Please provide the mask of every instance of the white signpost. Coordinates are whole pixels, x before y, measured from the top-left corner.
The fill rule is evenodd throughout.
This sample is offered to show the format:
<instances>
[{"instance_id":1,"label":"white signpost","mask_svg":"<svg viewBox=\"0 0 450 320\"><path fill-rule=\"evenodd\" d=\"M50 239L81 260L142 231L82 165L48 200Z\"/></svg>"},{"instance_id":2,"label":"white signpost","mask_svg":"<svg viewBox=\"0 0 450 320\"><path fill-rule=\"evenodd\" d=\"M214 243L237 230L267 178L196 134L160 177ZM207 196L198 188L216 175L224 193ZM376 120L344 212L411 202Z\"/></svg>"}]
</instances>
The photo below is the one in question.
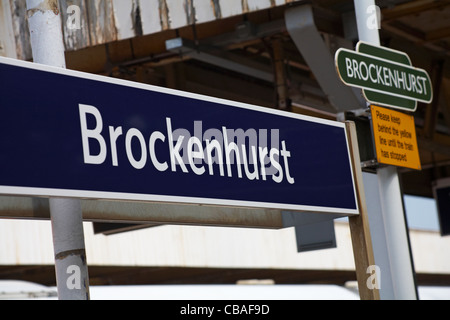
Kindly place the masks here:
<instances>
[{"instance_id":1,"label":"white signpost","mask_svg":"<svg viewBox=\"0 0 450 320\"><path fill-rule=\"evenodd\" d=\"M60 300L89 300L89 280L84 240L83 221L80 201L73 199L50 198L50 204L55 260L55 268L57 280L58 293ZM29 13L29 24L34 62L62 68L66 66L61 22L57 1L27 0L27 9ZM48 88L48 96L51 95L52 89Z\"/></svg>"},{"instance_id":2,"label":"white signpost","mask_svg":"<svg viewBox=\"0 0 450 320\"><path fill-rule=\"evenodd\" d=\"M370 225L373 235L373 244L376 264L380 267L381 275L381 298L386 299L398 299L417 300L416 291L405 220L402 196L397 168L392 166L388 166L378 169L375 178L370 174L365 174L364 181L368 203ZM370 9L377 8L374 0L354 0L359 36L360 40L375 46L380 46L379 30L380 24L374 25L368 22L382 20L378 12Z\"/></svg>"}]
</instances>

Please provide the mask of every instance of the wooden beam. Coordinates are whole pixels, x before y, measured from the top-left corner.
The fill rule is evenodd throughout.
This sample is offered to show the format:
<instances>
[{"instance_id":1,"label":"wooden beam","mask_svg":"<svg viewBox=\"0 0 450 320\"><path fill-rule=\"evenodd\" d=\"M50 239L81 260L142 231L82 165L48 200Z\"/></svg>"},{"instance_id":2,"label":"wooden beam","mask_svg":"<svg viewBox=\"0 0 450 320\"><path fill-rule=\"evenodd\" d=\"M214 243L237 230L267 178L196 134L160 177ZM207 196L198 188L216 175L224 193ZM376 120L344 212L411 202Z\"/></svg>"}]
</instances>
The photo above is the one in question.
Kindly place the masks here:
<instances>
[{"instance_id":1,"label":"wooden beam","mask_svg":"<svg viewBox=\"0 0 450 320\"><path fill-rule=\"evenodd\" d=\"M350 151L352 159L353 171L355 177L358 205L359 203L360 215L349 217L349 222L351 234L356 271L357 278L360 296L362 300L380 300L380 292L376 287L372 289L366 284L369 277L367 272L370 266L374 266L375 262L369 224L367 207L366 205L362 174L361 170L359 152L358 141L356 133L356 127L354 122L346 122L346 126L350 147Z\"/></svg>"},{"instance_id":2,"label":"wooden beam","mask_svg":"<svg viewBox=\"0 0 450 320\"><path fill-rule=\"evenodd\" d=\"M423 129L417 128L418 137L417 137L419 148L429 150L427 151L438 153L443 155L450 156L450 136L444 134L436 133L434 134L433 139L429 139L424 137Z\"/></svg>"},{"instance_id":3,"label":"wooden beam","mask_svg":"<svg viewBox=\"0 0 450 320\"><path fill-rule=\"evenodd\" d=\"M426 34L422 31L408 25L402 22L398 21L391 21L389 22L382 22L384 23L383 27L387 27L387 24L389 29L395 28L397 32L398 33L402 35L406 38L411 40L415 42L425 42L426 38Z\"/></svg>"},{"instance_id":4,"label":"wooden beam","mask_svg":"<svg viewBox=\"0 0 450 320\"><path fill-rule=\"evenodd\" d=\"M432 139L435 133L438 113L439 109L439 98L441 85L442 81L443 67L444 61L437 61L433 63L432 72L432 79L434 95L434 99L431 104L427 107L426 111L424 127L424 134L426 138Z\"/></svg>"},{"instance_id":5,"label":"wooden beam","mask_svg":"<svg viewBox=\"0 0 450 320\"><path fill-rule=\"evenodd\" d=\"M274 77L276 88L277 103L277 107L282 110L289 111L291 108L288 95L288 87L286 82L287 80L285 60L285 55L283 45L283 41L279 36L272 41L273 53L273 60L275 77Z\"/></svg>"},{"instance_id":6,"label":"wooden beam","mask_svg":"<svg viewBox=\"0 0 450 320\"><path fill-rule=\"evenodd\" d=\"M450 5L447 1L425 0L417 0L415 1L411 1L404 4L398 5L394 7L382 10L382 16L384 22L388 22L402 17L411 15L418 14L427 10L435 9L439 9Z\"/></svg>"},{"instance_id":7,"label":"wooden beam","mask_svg":"<svg viewBox=\"0 0 450 320\"><path fill-rule=\"evenodd\" d=\"M444 145L434 140L427 139L423 137L418 137L417 140L418 140L418 144L420 149L425 149L431 152L432 152L445 155L450 156L450 146L446 145Z\"/></svg>"},{"instance_id":8,"label":"wooden beam","mask_svg":"<svg viewBox=\"0 0 450 320\"><path fill-rule=\"evenodd\" d=\"M447 26L427 32L425 36L427 42L432 42L437 41L441 39L448 38L450 37L450 28L447 24Z\"/></svg>"},{"instance_id":9,"label":"wooden beam","mask_svg":"<svg viewBox=\"0 0 450 320\"><path fill-rule=\"evenodd\" d=\"M388 33L402 38L414 43L414 44L425 47L436 52L445 53L447 56L450 55L450 51L443 47L435 43L437 39L433 40L434 37L444 36L444 32L449 32L446 30L438 30L434 33L428 34L422 31L398 21L394 20L384 21L383 19L382 24L382 30Z\"/></svg>"},{"instance_id":10,"label":"wooden beam","mask_svg":"<svg viewBox=\"0 0 450 320\"><path fill-rule=\"evenodd\" d=\"M443 77L442 80L442 91L444 103L444 108L448 111L450 112L450 79L448 78ZM449 126L450 128L450 124L449 122Z\"/></svg>"}]
</instances>

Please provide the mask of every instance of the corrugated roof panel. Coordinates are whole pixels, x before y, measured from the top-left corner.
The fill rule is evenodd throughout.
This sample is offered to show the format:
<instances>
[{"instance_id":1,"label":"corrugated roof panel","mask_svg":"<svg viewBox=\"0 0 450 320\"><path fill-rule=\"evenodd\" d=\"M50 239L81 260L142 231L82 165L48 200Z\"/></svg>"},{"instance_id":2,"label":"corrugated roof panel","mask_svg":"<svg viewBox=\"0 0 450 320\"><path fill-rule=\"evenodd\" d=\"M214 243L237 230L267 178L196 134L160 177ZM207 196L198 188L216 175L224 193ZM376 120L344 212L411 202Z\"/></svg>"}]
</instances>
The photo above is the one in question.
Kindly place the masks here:
<instances>
[{"instance_id":1,"label":"corrugated roof panel","mask_svg":"<svg viewBox=\"0 0 450 320\"><path fill-rule=\"evenodd\" d=\"M226 18L254 11L270 8L299 0L88 0L75 0L68 2L60 0L60 9L66 50L71 51L115 41L132 38L136 36L153 34L166 30L181 28L190 25L203 23ZM2 3L3 6L10 4L12 18L9 23L14 31L14 39L17 55L21 59L31 59L31 51L26 13L26 0L7 0ZM78 28L72 28L75 24Z\"/></svg>"},{"instance_id":2,"label":"corrugated roof panel","mask_svg":"<svg viewBox=\"0 0 450 320\"><path fill-rule=\"evenodd\" d=\"M214 5L211 0L192 0L194 5L195 11L196 24L197 23L202 23L212 21L216 19L216 15Z\"/></svg>"},{"instance_id":3,"label":"corrugated roof panel","mask_svg":"<svg viewBox=\"0 0 450 320\"><path fill-rule=\"evenodd\" d=\"M150 34L162 31L162 27L160 15L160 0L139 0L140 16L142 27L143 34Z\"/></svg>"}]
</instances>

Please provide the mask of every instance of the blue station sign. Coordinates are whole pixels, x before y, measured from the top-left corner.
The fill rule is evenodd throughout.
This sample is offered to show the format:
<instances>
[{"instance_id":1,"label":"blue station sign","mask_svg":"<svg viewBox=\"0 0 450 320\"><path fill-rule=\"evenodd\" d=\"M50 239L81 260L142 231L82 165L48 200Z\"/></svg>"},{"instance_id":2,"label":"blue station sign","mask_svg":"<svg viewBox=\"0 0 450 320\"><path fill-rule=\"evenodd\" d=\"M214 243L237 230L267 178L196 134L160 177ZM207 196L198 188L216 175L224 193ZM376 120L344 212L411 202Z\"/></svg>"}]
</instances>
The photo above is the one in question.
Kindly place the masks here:
<instances>
[{"instance_id":1,"label":"blue station sign","mask_svg":"<svg viewBox=\"0 0 450 320\"><path fill-rule=\"evenodd\" d=\"M48 197L66 197L128 201L162 202L321 212L357 214L358 209L349 148L344 124L245 104L116 79L4 58L0 59L0 194Z\"/></svg>"}]
</instances>

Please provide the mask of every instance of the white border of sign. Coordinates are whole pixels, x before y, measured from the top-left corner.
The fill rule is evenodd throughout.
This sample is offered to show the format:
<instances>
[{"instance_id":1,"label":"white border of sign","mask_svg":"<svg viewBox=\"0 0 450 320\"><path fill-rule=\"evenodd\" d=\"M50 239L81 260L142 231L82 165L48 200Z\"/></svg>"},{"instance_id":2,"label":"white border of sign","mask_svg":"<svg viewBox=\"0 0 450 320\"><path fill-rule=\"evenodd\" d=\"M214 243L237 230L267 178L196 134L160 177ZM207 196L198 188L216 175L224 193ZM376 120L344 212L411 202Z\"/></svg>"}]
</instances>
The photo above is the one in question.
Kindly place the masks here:
<instances>
[{"instance_id":1,"label":"white border of sign","mask_svg":"<svg viewBox=\"0 0 450 320\"><path fill-rule=\"evenodd\" d=\"M0 63L10 65L85 79L135 88L200 100L206 101L219 104L271 114L342 128L344 131L347 143L347 153L349 156L349 166L351 170L353 187L355 191L354 197L357 209L346 209L338 208L259 202L231 200L189 197L175 196L151 195L128 193L89 191L74 190L19 187L0 186L0 194L18 196L54 197L75 198L105 200L128 201L161 202L183 204L200 204L214 206L226 206L250 208L260 208L299 211L307 211L355 215L359 214L359 205L357 199L357 192L349 145L348 138L344 123L287 112L233 101L186 92L150 85L103 76L76 71L22 61L4 57L0 57Z\"/></svg>"}]
</instances>

